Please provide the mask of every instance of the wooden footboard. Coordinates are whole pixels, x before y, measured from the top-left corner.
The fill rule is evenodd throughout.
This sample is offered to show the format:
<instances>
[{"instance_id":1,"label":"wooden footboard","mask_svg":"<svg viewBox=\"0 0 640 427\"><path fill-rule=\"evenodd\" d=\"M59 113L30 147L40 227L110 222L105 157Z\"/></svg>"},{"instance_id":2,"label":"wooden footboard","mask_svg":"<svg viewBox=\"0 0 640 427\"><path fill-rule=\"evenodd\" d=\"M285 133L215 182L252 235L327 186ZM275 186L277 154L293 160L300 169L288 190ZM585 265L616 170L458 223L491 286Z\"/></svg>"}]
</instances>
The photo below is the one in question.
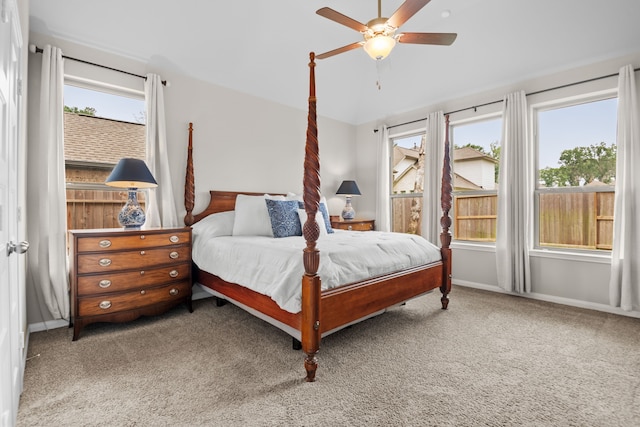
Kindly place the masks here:
<instances>
[{"instance_id":1,"label":"wooden footboard","mask_svg":"<svg viewBox=\"0 0 640 427\"><path fill-rule=\"evenodd\" d=\"M444 263L437 262L379 276L362 281L344 285L321 292L319 317L320 323L319 332L321 336L370 316L388 308L424 294L441 286L440 279L443 275ZM218 295L248 307L298 332L293 337L300 340L302 320L301 313L294 314L281 309L271 298L243 286L227 282L214 275L196 268L193 275L194 281L208 287Z\"/></svg>"}]
</instances>

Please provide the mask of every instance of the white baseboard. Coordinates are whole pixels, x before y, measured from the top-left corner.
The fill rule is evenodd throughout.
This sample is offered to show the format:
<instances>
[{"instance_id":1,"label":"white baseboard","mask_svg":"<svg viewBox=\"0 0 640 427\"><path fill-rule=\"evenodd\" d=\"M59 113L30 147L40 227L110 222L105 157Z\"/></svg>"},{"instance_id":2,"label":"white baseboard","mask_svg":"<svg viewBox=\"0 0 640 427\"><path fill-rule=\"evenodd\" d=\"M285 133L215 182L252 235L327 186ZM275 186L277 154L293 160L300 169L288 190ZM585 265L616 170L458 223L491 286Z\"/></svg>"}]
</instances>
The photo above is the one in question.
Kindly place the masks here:
<instances>
[{"instance_id":1,"label":"white baseboard","mask_svg":"<svg viewBox=\"0 0 640 427\"><path fill-rule=\"evenodd\" d=\"M640 318L640 312L636 311L625 311L618 307L613 307L609 305L568 298L536 293L532 293L520 294L512 292L508 292L496 286L461 280L454 280L453 284L466 287L495 292L516 296L576 307L581 308L594 310L613 314L636 318Z\"/></svg>"},{"instance_id":2,"label":"white baseboard","mask_svg":"<svg viewBox=\"0 0 640 427\"><path fill-rule=\"evenodd\" d=\"M57 320L53 320L42 322L32 324L28 325L28 329L29 333L37 332L64 327L69 327L69 320L59 319Z\"/></svg>"}]
</instances>

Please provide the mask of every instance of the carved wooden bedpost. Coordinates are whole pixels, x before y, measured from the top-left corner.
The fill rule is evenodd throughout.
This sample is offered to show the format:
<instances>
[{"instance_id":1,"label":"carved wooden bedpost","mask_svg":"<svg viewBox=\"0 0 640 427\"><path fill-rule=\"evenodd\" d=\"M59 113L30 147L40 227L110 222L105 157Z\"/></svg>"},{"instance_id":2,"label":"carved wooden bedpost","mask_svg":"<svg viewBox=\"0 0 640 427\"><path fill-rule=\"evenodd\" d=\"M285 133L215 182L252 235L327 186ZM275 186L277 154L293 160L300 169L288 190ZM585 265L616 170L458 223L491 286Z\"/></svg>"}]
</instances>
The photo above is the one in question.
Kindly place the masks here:
<instances>
[{"instance_id":1,"label":"carved wooden bedpost","mask_svg":"<svg viewBox=\"0 0 640 427\"><path fill-rule=\"evenodd\" d=\"M318 225L315 220L320 198L319 151L317 135L315 84L315 54L311 51L309 64L310 72L310 90L308 102L308 124L306 136L303 187L303 198L307 219L303 226L303 232L306 242L306 247L303 251L303 259L305 271L302 280L302 311L301 342L305 356L304 363L307 374L306 381L310 382L315 381L315 375L318 365L316 355L319 349L320 341L320 305L321 285L320 278L317 274L320 256L315 246L320 233Z\"/></svg>"},{"instance_id":2,"label":"carved wooden bedpost","mask_svg":"<svg viewBox=\"0 0 640 427\"><path fill-rule=\"evenodd\" d=\"M184 220L185 225L189 226L194 223L194 218L193 213L195 197L195 191L192 150L193 151L192 137L193 131L193 125L190 121L189 126L188 148L185 186L184 204L186 209L186 213Z\"/></svg>"},{"instance_id":3,"label":"carved wooden bedpost","mask_svg":"<svg viewBox=\"0 0 640 427\"><path fill-rule=\"evenodd\" d=\"M449 214L452 204L452 182L449 135L449 115L445 115L445 140L441 190L441 205L443 213L441 219L442 232L440 236L441 244L441 251L443 262L445 267L443 271L442 285L440 288L442 295L441 301L443 310L447 308L449 302L448 295L451 289L451 283L452 265L450 244L451 242L451 235L449 231L452 222Z\"/></svg>"}]
</instances>

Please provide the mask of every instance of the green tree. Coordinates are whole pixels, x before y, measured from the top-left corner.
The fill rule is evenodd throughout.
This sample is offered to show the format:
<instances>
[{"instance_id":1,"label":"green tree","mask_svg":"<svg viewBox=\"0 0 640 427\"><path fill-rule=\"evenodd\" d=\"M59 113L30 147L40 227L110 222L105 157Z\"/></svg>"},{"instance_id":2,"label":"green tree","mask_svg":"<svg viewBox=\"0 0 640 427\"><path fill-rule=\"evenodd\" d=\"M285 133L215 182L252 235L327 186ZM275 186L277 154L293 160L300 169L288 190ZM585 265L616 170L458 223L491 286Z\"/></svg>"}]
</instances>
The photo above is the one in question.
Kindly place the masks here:
<instances>
[{"instance_id":1,"label":"green tree","mask_svg":"<svg viewBox=\"0 0 640 427\"><path fill-rule=\"evenodd\" d=\"M561 186L580 186L581 184L590 183L596 180L606 184L612 184L615 177L617 148L615 144L608 145L603 142L585 147L577 147L565 150L561 153L559 161L559 167L555 168L546 167L540 170L540 179L546 187Z\"/></svg>"},{"instance_id":2,"label":"green tree","mask_svg":"<svg viewBox=\"0 0 640 427\"><path fill-rule=\"evenodd\" d=\"M474 149L484 154L490 154L486 152L484 147L475 144L469 143L466 144L461 146L454 144L454 149L466 148L467 147Z\"/></svg>"},{"instance_id":3,"label":"green tree","mask_svg":"<svg viewBox=\"0 0 640 427\"><path fill-rule=\"evenodd\" d=\"M95 108L91 107L85 107L84 109L80 109L77 107L70 107L65 105L64 107L64 111L67 112L78 114L82 114L91 116L95 116L97 111Z\"/></svg>"},{"instance_id":4,"label":"green tree","mask_svg":"<svg viewBox=\"0 0 640 427\"><path fill-rule=\"evenodd\" d=\"M491 143L490 144L490 151L489 155L494 158L496 162L494 166L494 173L495 177L494 178L496 183L498 182L500 161L501 147L499 141L495 141Z\"/></svg>"}]
</instances>

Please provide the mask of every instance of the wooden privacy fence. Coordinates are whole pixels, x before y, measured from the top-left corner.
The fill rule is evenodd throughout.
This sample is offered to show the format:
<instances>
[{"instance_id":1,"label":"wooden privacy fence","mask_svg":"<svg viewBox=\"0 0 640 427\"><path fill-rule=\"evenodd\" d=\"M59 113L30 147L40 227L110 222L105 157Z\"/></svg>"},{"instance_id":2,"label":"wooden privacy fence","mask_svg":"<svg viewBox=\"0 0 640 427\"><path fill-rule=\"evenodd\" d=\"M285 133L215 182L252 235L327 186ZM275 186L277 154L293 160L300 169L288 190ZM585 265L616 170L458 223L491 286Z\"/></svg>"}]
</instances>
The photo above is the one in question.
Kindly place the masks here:
<instances>
[{"instance_id":1,"label":"wooden privacy fence","mask_svg":"<svg viewBox=\"0 0 640 427\"><path fill-rule=\"evenodd\" d=\"M611 250L613 239L613 226L614 192L592 192L588 193L542 193L539 197L539 226L540 246Z\"/></svg>"},{"instance_id":2,"label":"wooden privacy fence","mask_svg":"<svg viewBox=\"0 0 640 427\"><path fill-rule=\"evenodd\" d=\"M555 247L608 250L612 250L613 232L614 191L603 192L578 192L540 193L538 199L539 218L538 227L539 245L545 247ZM496 241L497 215L497 195L471 195L457 194L454 199L453 220L454 239L466 241L491 242ZM421 197L392 198L392 223L394 231L420 233L420 220L415 218L415 202L422 202Z\"/></svg>"},{"instance_id":3,"label":"wooden privacy fence","mask_svg":"<svg viewBox=\"0 0 640 427\"><path fill-rule=\"evenodd\" d=\"M122 228L118 221L118 215L127 199L128 193L126 190L92 190L66 189L67 207L67 229ZM138 192L138 201L144 209L145 203L145 192Z\"/></svg>"},{"instance_id":4,"label":"wooden privacy fence","mask_svg":"<svg viewBox=\"0 0 640 427\"><path fill-rule=\"evenodd\" d=\"M496 241L497 198L497 195L474 195L462 196L456 195L454 198L454 239L461 240L484 241Z\"/></svg>"},{"instance_id":5,"label":"wooden privacy fence","mask_svg":"<svg viewBox=\"0 0 640 427\"><path fill-rule=\"evenodd\" d=\"M420 222L421 213L422 197L398 197L392 199L392 230L412 234L421 234L421 220ZM420 208L419 212L416 212L416 208Z\"/></svg>"}]
</instances>

